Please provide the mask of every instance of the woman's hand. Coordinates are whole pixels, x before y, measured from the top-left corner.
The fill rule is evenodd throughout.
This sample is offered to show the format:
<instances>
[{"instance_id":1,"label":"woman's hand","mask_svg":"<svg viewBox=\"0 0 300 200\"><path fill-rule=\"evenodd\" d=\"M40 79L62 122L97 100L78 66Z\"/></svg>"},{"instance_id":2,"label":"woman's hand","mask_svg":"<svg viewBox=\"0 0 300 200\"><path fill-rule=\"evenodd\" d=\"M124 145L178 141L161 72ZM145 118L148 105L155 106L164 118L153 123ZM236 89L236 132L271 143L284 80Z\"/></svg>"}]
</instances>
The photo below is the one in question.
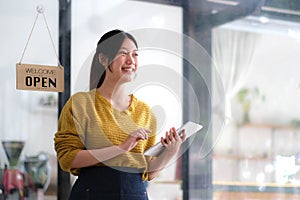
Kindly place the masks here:
<instances>
[{"instance_id":1,"label":"woman's hand","mask_svg":"<svg viewBox=\"0 0 300 200\"><path fill-rule=\"evenodd\" d=\"M170 129L169 132L166 132L165 138L161 137L161 141L162 145L166 147L165 151L168 151L171 155L175 155L178 151L181 145L186 139L186 136L185 131L184 129L181 133L181 136L179 136L179 132L178 134L176 130L174 127Z\"/></svg>"},{"instance_id":2,"label":"woman's hand","mask_svg":"<svg viewBox=\"0 0 300 200\"><path fill-rule=\"evenodd\" d=\"M148 168L149 172L148 175L148 179L151 180L158 175L159 171L161 171L178 151L179 150L181 145L186 139L186 134L184 129L180 134L180 137L179 134L175 129L176 128L171 128L170 130L166 132L165 138L161 137L161 142L165 149L159 156L151 160L148 164Z\"/></svg>"},{"instance_id":3,"label":"woman's hand","mask_svg":"<svg viewBox=\"0 0 300 200\"><path fill-rule=\"evenodd\" d=\"M127 151L129 151L134 148L137 144L139 140L145 140L148 138L148 134L151 133L151 130L143 128L140 128L130 133L129 135L123 143L117 146L112 146L98 149L86 150L80 150L76 155L71 165L71 168L80 168L94 165L100 162L103 162L122 154Z\"/></svg>"},{"instance_id":4,"label":"woman's hand","mask_svg":"<svg viewBox=\"0 0 300 200\"><path fill-rule=\"evenodd\" d=\"M134 148L137 144L139 140L144 140L148 139L148 134L151 133L151 130L144 128L140 128L130 133L129 135L123 143L118 146L125 151L129 151Z\"/></svg>"}]
</instances>

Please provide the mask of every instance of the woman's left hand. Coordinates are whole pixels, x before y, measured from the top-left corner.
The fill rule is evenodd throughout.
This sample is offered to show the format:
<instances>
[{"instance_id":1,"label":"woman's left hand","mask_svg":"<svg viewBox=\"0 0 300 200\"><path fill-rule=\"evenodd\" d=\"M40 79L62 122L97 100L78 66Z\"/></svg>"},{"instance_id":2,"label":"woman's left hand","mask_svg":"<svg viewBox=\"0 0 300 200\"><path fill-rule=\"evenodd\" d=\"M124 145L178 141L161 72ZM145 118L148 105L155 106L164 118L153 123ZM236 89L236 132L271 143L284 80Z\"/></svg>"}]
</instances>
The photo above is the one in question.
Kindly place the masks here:
<instances>
[{"instance_id":1,"label":"woman's left hand","mask_svg":"<svg viewBox=\"0 0 300 200\"><path fill-rule=\"evenodd\" d=\"M167 151L173 155L175 155L178 151L181 145L186 139L186 137L185 130L182 131L181 136L179 136L179 132L178 134L176 130L173 126L173 128L166 132L165 138L161 137L161 143L166 147L166 151Z\"/></svg>"},{"instance_id":2,"label":"woman's left hand","mask_svg":"<svg viewBox=\"0 0 300 200\"><path fill-rule=\"evenodd\" d=\"M161 142L165 149L159 156L155 158L150 161L148 171L149 169L149 180L151 180L158 175L159 171L163 169L172 158L172 157L176 155L176 154L180 148L181 144L186 140L186 134L184 129L181 133L177 133L176 129L175 128L171 128L170 130L166 132L165 138L161 137Z\"/></svg>"}]
</instances>

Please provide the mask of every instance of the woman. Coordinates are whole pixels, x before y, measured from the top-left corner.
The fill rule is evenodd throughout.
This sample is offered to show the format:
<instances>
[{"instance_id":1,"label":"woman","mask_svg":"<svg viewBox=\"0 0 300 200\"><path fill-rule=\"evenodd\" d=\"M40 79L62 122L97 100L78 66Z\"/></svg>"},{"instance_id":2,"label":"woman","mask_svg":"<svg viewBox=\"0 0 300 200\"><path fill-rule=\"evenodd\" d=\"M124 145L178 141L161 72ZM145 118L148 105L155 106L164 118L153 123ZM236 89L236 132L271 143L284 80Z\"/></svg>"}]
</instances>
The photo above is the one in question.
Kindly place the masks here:
<instances>
[{"instance_id":1,"label":"woman","mask_svg":"<svg viewBox=\"0 0 300 200\"><path fill-rule=\"evenodd\" d=\"M98 43L91 70L90 91L74 94L65 105L61 113L57 132L54 139L58 160L62 169L78 176L70 195L69 200L118 200L144 200L148 199L143 180L152 180L177 152L180 146L185 140L185 133L180 137L174 128L166 132L165 138L161 138L161 143L165 146L165 150L157 157L147 157L143 155L144 151L154 145L156 133L156 119L149 106L137 98L132 94L128 95L125 91L125 85L133 80L138 67L138 44L132 35L120 30L112 30L103 35Z\"/></svg>"}]
</instances>

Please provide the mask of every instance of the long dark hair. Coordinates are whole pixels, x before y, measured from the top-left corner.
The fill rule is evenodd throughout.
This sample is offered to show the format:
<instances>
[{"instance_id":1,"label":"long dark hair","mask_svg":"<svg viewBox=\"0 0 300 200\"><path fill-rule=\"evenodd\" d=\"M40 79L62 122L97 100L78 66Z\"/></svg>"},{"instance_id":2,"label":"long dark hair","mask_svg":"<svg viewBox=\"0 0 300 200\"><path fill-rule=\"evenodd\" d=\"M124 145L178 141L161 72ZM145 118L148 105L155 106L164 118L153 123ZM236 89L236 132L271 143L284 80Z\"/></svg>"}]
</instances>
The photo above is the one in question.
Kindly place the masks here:
<instances>
[{"instance_id":1,"label":"long dark hair","mask_svg":"<svg viewBox=\"0 0 300 200\"><path fill-rule=\"evenodd\" d=\"M90 76L90 90L95 88L99 88L102 84L105 78L105 66L102 65L99 61L98 57L101 52L108 60L109 66L108 64L108 69L111 70L110 65L113 60L117 54L125 38L128 38L132 40L138 49L138 47L137 43L134 37L130 34L121 30L116 29L108 32L103 35L98 42L97 45L96 51L94 55L91 67Z\"/></svg>"}]
</instances>

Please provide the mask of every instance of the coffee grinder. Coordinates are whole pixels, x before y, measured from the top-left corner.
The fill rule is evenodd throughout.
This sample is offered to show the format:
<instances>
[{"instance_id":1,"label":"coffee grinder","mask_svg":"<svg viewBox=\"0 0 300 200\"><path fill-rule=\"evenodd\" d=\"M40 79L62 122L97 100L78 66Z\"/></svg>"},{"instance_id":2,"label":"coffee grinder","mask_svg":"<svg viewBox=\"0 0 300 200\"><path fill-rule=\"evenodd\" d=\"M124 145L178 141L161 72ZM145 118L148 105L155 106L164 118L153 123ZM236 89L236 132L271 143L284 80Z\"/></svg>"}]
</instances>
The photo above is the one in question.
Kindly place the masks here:
<instances>
[{"instance_id":1,"label":"coffee grinder","mask_svg":"<svg viewBox=\"0 0 300 200\"><path fill-rule=\"evenodd\" d=\"M24 184L24 175L20 169L18 169L18 164L20 156L24 146L25 142L21 141L2 141L2 145L3 147L9 163L9 166L6 165L3 175L3 183L5 195L6 196L10 199L17 200L23 200L25 199Z\"/></svg>"}]
</instances>

